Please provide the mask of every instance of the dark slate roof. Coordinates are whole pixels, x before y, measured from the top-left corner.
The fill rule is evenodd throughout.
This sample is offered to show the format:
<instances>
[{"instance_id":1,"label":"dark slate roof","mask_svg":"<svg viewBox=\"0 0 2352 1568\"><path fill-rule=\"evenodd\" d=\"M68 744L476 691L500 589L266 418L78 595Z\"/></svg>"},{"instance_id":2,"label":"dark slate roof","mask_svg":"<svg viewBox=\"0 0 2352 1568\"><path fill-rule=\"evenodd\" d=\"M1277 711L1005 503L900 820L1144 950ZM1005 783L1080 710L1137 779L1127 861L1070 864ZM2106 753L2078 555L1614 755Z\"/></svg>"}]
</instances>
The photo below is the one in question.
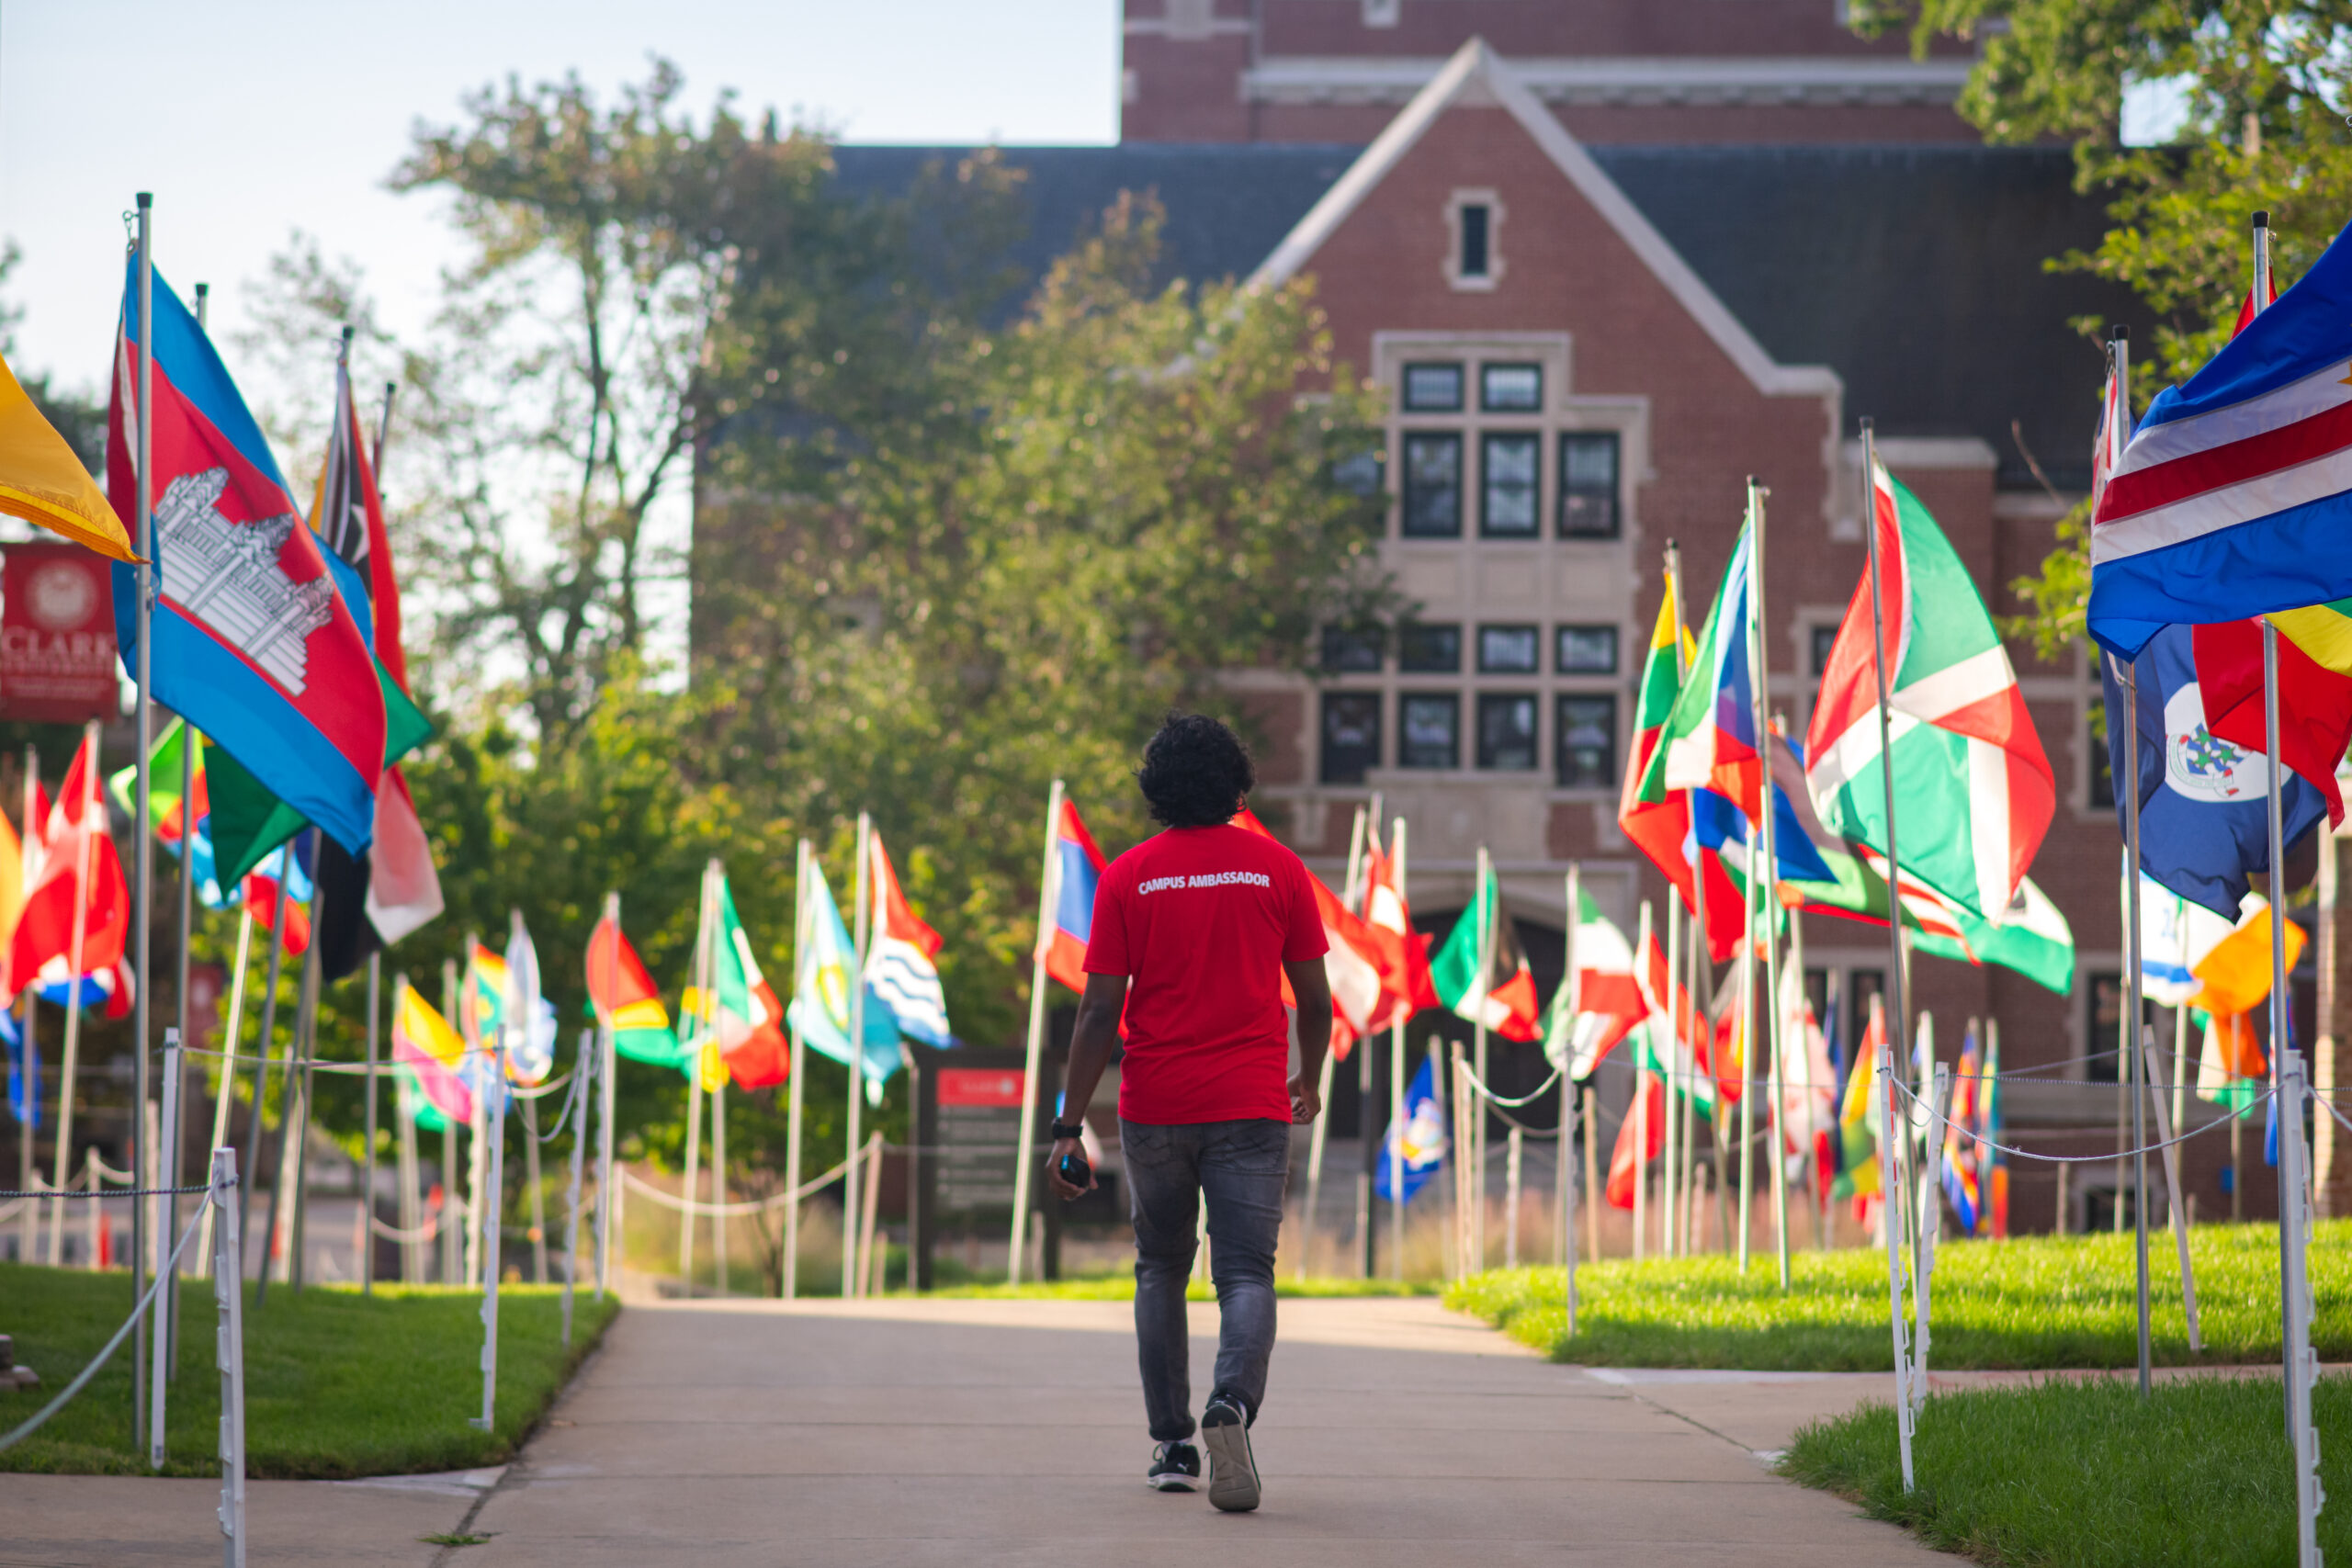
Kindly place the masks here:
<instances>
[{"instance_id":1,"label":"dark slate roof","mask_svg":"<svg viewBox=\"0 0 2352 1568\"><path fill-rule=\"evenodd\" d=\"M2003 488L2035 488L2011 424L2059 487L2085 490L2101 364L2098 352L2066 324L2086 314L2146 327L2146 316L2121 288L2086 276L2046 273L2044 259L2097 243L2104 225L2101 201L2073 190L2071 159L2063 149L1964 146L1599 146L1588 150L1777 361L1831 366L1846 383L1848 418L1871 414L1887 435L1977 435L2000 456ZM1358 148L1311 144L1127 144L1102 147L1012 147L1003 155L1025 173L1030 230L1012 259L1034 277L1125 190L1155 191L1167 210L1162 277L1217 278L1250 273L1356 157ZM928 160L958 158L971 148L844 146L836 150L842 184L854 190L903 190Z\"/></svg>"}]
</instances>

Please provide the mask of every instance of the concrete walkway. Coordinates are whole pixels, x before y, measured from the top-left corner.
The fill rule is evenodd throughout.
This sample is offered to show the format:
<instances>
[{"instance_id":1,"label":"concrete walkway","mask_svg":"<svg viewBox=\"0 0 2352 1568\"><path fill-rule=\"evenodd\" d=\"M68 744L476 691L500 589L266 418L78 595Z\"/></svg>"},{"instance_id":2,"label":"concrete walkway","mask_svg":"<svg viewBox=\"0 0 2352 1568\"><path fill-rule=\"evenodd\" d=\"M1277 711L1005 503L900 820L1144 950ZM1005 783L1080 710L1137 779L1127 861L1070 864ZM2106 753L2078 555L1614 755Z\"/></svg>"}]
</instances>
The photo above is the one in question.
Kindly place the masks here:
<instances>
[{"instance_id":1,"label":"concrete walkway","mask_svg":"<svg viewBox=\"0 0 2352 1568\"><path fill-rule=\"evenodd\" d=\"M1806 1419L1887 1393L1886 1377L1590 1371L1550 1365L1468 1319L1419 1301L1285 1302L1267 1411L1254 1432L1267 1500L1254 1516L1216 1515L1202 1495L1149 1492L1128 1305L1056 1302L686 1303L631 1306L526 1454L506 1471L379 1483L264 1483L254 1488L254 1562L588 1568L1056 1563L1194 1564L1237 1551L1248 1563L1363 1568L1656 1562L1818 1567L1948 1561L1837 1500L1772 1478L1759 1460ZM218 1563L204 1483L8 1475L0 1486L0 1564ZM1216 1308L1193 1306L1195 1376L1209 1367ZM481 1546L435 1548L416 1537L464 1529L491 1537Z\"/></svg>"}]
</instances>

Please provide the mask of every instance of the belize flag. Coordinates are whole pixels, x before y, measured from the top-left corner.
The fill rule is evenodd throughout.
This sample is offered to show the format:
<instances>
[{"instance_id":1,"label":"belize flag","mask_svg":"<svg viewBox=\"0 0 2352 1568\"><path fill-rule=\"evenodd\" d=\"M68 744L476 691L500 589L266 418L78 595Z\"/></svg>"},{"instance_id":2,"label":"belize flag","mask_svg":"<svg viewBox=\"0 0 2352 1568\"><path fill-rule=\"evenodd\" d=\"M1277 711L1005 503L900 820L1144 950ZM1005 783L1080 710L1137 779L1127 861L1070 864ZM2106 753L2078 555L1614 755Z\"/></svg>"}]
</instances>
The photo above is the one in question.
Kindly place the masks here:
<instances>
[{"instance_id":1,"label":"belize flag","mask_svg":"<svg viewBox=\"0 0 2352 1568\"><path fill-rule=\"evenodd\" d=\"M257 425L202 330L158 274L153 278L153 502L161 592L154 610L153 695L242 762L268 790L354 854L368 847L386 743L386 709L372 655ZM110 501L122 516L135 516L139 485L132 467L139 359L136 260L130 265L110 409L107 461ZM127 670L136 670L135 577L128 565L114 568L118 643Z\"/></svg>"},{"instance_id":2,"label":"belize flag","mask_svg":"<svg viewBox=\"0 0 2352 1568\"><path fill-rule=\"evenodd\" d=\"M1051 911L1050 923L1040 928L1036 956L1049 976L1073 990L1083 992L1086 983L1083 965L1098 885L1107 863L1080 818L1074 803L1064 797L1047 855L1047 885L1041 907Z\"/></svg>"},{"instance_id":3,"label":"belize flag","mask_svg":"<svg viewBox=\"0 0 2352 1568\"><path fill-rule=\"evenodd\" d=\"M2086 616L2090 637L2118 657L2132 660L2165 625L2215 623L2308 607L2352 595L2352 552L2343 547L2352 515L2352 242L2341 233L2301 280L2237 333L2187 382L2162 391L2143 415L2100 493L2090 527L2093 581Z\"/></svg>"}]
</instances>

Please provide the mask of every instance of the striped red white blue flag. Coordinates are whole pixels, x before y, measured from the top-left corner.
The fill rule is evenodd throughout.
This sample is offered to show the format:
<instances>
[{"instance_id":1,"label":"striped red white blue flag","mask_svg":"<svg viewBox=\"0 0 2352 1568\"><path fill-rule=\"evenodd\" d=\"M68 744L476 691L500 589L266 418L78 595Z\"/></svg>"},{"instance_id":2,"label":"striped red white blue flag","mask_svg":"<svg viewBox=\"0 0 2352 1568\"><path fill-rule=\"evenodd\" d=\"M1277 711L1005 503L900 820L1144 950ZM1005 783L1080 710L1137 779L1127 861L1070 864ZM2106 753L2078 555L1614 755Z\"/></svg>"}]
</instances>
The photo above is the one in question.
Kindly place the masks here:
<instances>
[{"instance_id":1,"label":"striped red white blue flag","mask_svg":"<svg viewBox=\"0 0 2352 1568\"><path fill-rule=\"evenodd\" d=\"M2187 382L2160 393L2140 423L2100 492L2091 528L2093 582L2087 619L2092 638L2129 660L2165 625L2228 621L2340 599L2352 593L2352 241L2341 234L2302 279L2252 321Z\"/></svg>"}]
</instances>

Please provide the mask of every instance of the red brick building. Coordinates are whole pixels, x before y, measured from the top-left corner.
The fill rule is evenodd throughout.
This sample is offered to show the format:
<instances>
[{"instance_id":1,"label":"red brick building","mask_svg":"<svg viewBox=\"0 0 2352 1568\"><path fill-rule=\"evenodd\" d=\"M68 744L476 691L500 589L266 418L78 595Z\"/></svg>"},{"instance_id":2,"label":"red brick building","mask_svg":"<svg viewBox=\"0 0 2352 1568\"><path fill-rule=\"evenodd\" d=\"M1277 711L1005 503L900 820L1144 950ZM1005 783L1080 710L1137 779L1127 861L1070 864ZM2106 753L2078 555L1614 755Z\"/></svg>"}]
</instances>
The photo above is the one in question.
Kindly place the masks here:
<instances>
[{"instance_id":1,"label":"red brick building","mask_svg":"<svg viewBox=\"0 0 2352 1568\"><path fill-rule=\"evenodd\" d=\"M2101 359L2072 319L2138 320L2129 296L2042 263L2098 239L2104 220L2061 150L1983 147L1951 109L1970 57L1854 38L1829 0L1127 0L1125 138L1115 148L1007 150L1027 170L1039 263L1123 188L1154 190L1167 207L1170 276L1315 276L1343 359L1394 389L1384 477L1394 499L1383 558L1414 608L1412 625L1371 639L1333 628L1319 678L1258 671L1235 677L1267 740L1259 807L1335 881L1355 809L1374 795L1411 824L1411 897L1430 926L1464 903L1476 851L1488 850L1546 992L1557 977L1568 864L1630 932L1638 906L1666 889L1615 827L1634 676L1660 591L1663 547L1679 542L1694 626L1724 570L1749 473L1770 485L1766 581L1771 705L1802 735L1822 658L1862 569L1857 420L1873 417L1883 459L1931 507L1996 614L2052 546L2053 523L2086 488ZM2119 840L2091 728L2099 686L2086 654L2045 665L2019 644L2010 650L2058 782L2059 809L2032 875L2072 921L2078 974L2064 998L2007 971L1918 958L1912 990L1950 1061L1970 1020L1999 1023L2009 1111L2022 1139L2055 1153L2115 1147ZM1819 916L1806 920L1808 983L1849 1022L1885 976L1884 931ZM2228 1213L2223 1139L2191 1144L2188 1189L2204 1218ZM932 149L843 148L845 180L898 185ZM2018 1228L2048 1228L2059 1192L2050 1166L2019 1167L2012 1189ZM2071 1226L2107 1223L2115 1170L2096 1164L2071 1175ZM1532 1088L1545 1070L1531 1046L1498 1061L1498 1088ZM2257 1134L2249 1139L2247 1213L2272 1212Z\"/></svg>"}]
</instances>

